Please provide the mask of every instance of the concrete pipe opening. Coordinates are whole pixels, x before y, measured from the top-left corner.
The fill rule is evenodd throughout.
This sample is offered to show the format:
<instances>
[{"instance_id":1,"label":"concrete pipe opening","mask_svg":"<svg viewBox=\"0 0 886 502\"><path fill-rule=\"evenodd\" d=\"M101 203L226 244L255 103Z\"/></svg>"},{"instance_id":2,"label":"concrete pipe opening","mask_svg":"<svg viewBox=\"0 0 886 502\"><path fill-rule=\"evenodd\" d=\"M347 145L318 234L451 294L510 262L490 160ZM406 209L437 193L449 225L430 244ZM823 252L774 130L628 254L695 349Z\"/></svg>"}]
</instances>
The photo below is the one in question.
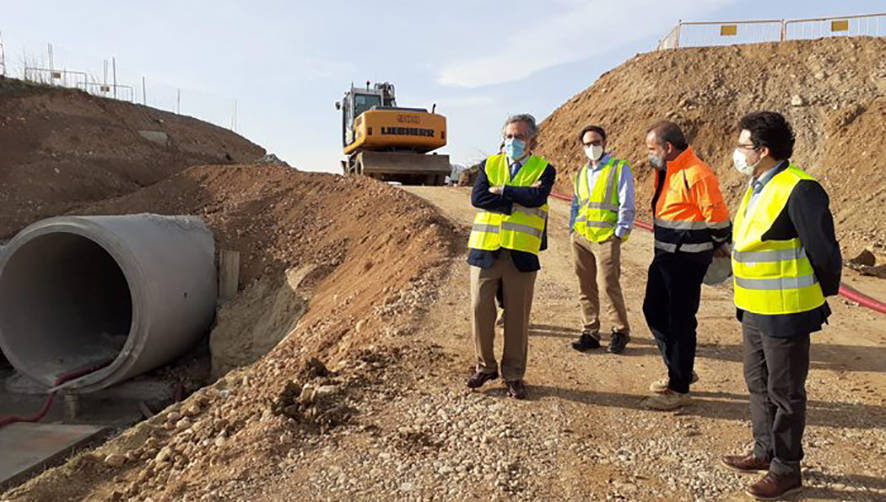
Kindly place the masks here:
<instances>
[{"instance_id":1,"label":"concrete pipe opening","mask_svg":"<svg viewBox=\"0 0 886 502\"><path fill-rule=\"evenodd\" d=\"M143 215L92 217L62 217L41 221L23 230L6 246L0 259L0 348L18 371L47 386L53 386L61 378L79 375L67 385L81 392L98 390L173 360L205 334L214 315L216 292L213 237L200 219L189 217L167 217Z\"/></svg>"}]
</instances>

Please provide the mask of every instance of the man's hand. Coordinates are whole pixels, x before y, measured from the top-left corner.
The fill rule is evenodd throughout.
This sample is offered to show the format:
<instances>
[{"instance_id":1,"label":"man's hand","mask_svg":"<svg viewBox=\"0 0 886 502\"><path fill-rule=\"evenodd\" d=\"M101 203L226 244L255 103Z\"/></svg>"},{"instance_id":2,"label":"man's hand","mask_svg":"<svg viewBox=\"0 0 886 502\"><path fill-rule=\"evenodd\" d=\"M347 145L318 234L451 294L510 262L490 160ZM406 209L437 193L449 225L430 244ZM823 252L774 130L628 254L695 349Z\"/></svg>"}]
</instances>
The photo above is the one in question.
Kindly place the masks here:
<instances>
[{"instance_id":1,"label":"man's hand","mask_svg":"<svg viewBox=\"0 0 886 502\"><path fill-rule=\"evenodd\" d=\"M731 255L730 248L728 243L725 243L714 249L713 257L728 257Z\"/></svg>"},{"instance_id":2,"label":"man's hand","mask_svg":"<svg viewBox=\"0 0 886 502\"><path fill-rule=\"evenodd\" d=\"M531 188L539 188L542 186L542 182L540 180L538 181L537 181L531 185Z\"/></svg>"},{"instance_id":3,"label":"man's hand","mask_svg":"<svg viewBox=\"0 0 886 502\"><path fill-rule=\"evenodd\" d=\"M504 186L490 186L489 191L490 193L498 195L502 195Z\"/></svg>"}]
</instances>

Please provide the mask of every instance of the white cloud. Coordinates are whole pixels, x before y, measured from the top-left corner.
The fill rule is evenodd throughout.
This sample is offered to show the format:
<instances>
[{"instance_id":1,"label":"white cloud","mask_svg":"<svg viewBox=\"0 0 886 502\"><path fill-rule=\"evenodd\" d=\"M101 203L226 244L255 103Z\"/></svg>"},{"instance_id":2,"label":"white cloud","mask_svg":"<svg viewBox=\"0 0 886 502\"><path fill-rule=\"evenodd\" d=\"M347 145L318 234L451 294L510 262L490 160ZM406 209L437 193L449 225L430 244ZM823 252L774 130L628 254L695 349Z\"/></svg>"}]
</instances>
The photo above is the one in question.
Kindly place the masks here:
<instances>
[{"instance_id":1,"label":"white cloud","mask_svg":"<svg viewBox=\"0 0 886 502\"><path fill-rule=\"evenodd\" d=\"M438 84L465 87L477 87L521 80L543 69L591 57L627 43L657 35L663 36L678 18L700 18L736 0L709 0L701 3L696 0L672 0L664 4L654 0L623 0L616 2L597 0L583 2L576 0L561 0L557 3L566 10L547 17L541 16L526 23L525 28L502 38L494 37L488 40L480 40L477 52L481 56L454 60L444 64L437 76ZM488 45L485 51L482 46L484 42Z\"/></svg>"}]
</instances>

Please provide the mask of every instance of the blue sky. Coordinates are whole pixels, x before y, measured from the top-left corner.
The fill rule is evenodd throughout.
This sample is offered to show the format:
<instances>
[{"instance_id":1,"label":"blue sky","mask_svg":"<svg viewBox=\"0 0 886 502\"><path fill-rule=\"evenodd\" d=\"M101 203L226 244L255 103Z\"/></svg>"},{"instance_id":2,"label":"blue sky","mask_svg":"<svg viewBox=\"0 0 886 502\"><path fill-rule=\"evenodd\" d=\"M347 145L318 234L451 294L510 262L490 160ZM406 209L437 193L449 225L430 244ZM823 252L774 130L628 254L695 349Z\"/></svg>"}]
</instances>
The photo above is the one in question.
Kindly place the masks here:
<instances>
[{"instance_id":1,"label":"blue sky","mask_svg":"<svg viewBox=\"0 0 886 502\"><path fill-rule=\"evenodd\" d=\"M45 1L0 3L0 31L5 44L8 75L20 77L23 60L47 65L47 43L53 43L54 67L87 71L101 80L104 59L116 58L118 82L135 86L141 103L141 78L146 77L148 104L174 111L177 89L181 89L181 112L229 127L237 101L237 131L302 170L339 172L341 118L333 106L352 82L389 81L396 85L400 106L430 107L433 102L448 119L449 143L441 152L450 154L453 162L466 163L485 156L497 146L502 121L510 113L530 112L541 121L561 104L593 83L599 76L638 53L650 51L680 18L687 21L799 18L884 12L883 0L825 1L647 0L567 0L494 2L481 0L355 2L349 1L177 1L127 2Z\"/></svg>"}]
</instances>

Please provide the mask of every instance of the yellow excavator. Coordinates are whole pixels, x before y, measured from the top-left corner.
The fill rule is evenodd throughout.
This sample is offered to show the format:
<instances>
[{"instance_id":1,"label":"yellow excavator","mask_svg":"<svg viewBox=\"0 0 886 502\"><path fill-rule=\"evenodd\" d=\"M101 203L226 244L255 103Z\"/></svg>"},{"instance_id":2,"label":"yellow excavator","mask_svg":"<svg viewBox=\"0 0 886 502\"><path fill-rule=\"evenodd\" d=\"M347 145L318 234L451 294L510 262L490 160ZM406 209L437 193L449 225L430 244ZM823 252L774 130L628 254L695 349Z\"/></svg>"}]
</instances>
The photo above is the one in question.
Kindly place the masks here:
<instances>
[{"instance_id":1,"label":"yellow excavator","mask_svg":"<svg viewBox=\"0 0 886 502\"><path fill-rule=\"evenodd\" d=\"M449 156L430 152L446 145L446 118L435 113L436 104L430 109L397 107L394 85L388 82L371 84L367 80L365 88L352 87L345 94L343 100L335 103L337 109L342 111L342 131L343 151L348 159L342 161L343 173L363 175L384 181L415 185L442 185L451 172Z\"/></svg>"}]
</instances>

